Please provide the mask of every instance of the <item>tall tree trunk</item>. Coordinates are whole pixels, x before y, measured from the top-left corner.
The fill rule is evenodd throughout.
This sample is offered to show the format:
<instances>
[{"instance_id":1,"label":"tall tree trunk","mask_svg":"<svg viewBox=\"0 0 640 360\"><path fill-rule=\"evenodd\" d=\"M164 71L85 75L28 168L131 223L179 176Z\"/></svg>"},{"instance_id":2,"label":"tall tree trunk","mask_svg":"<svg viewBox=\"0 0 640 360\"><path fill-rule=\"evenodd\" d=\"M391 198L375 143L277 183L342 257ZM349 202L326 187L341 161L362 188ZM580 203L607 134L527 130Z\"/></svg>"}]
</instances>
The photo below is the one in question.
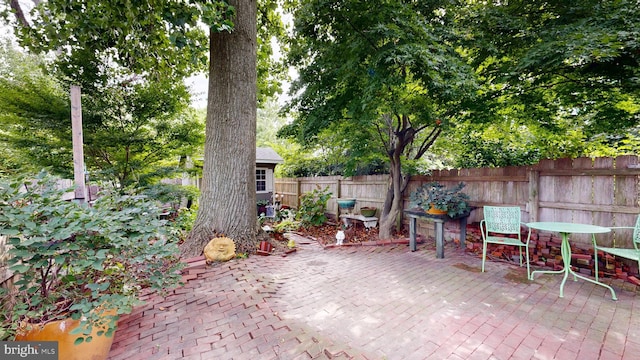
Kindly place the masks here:
<instances>
[{"instance_id":1,"label":"tall tree trunk","mask_svg":"<svg viewBox=\"0 0 640 360\"><path fill-rule=\"evenodd\" d=\"M405 186L404 178L402 173L401 156L406 145L405 140L397 136L392 143L396 145L389 156L390 164L389 186L381 216L379 230L379 238L384 239L388 239L392 237L394 232L394 228L398 219L401 215L403 203L403 194Z\"/></svg>"},{"instance_id":2,"label":"tall tree trunk","mask_svg":"<svg viewBox=\"0 0 640 360\"><path fill-rule=\"evenodd\" d=\"M182 246L182 257L199 256L210 238L223 235L232 238L236 246L236 252L253 253L256 248L256 187L255 183L257 82L256 60L257 10L256 0L237 0L229 2L236 10L233 33L210 33L210 56L209 85L203 174L198 214L193 229Z\"/></svg>"}]
</instances>

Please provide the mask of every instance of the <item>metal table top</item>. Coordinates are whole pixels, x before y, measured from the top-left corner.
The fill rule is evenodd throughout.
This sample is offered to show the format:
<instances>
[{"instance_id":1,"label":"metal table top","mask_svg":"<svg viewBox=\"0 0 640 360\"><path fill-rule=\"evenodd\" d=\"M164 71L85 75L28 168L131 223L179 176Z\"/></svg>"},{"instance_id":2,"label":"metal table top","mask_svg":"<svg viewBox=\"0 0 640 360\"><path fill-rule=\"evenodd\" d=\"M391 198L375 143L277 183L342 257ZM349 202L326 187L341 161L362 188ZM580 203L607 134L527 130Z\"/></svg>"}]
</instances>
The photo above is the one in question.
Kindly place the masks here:
<instances>
[{"instance_id":1,"label":"metal table top","mask_svg":"<svg viewBox=\"0 0 640 360\"><path fill-rule=\"evenodd\" d=\"M576 223L558 222L532 222L526 224L528 227L539 230L556 232L563 233L588 233L592 234L597 233L606 233L612 230L609 228L595 225L587 224Z\"/></svg>"}]
</instances>

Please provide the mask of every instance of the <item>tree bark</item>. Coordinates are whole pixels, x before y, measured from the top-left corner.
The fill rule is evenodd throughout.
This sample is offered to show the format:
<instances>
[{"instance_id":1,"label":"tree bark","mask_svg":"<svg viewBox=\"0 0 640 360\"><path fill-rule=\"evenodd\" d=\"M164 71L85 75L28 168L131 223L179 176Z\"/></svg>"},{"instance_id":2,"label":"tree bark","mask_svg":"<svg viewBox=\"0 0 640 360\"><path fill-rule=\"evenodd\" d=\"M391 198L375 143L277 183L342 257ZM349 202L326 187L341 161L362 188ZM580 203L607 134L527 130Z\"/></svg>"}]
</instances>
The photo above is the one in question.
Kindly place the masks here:
<instances>
[{"instance_id":1,"label":"tree bark","mask_svg":"<svg viewBox=\"0 0 640 360\"><path fill-rule=\"evenodd\" d=\"M25 28L29 28L31 26L30 25L25 16L21 6L19 0L10 0L10 6L13 11L16 18L19 24ZM40 2L38 1L33 3L36 5Z\"/></svg>"},{"instance_id":2,"label":"tree bark","mask_svg":"<svg viewBox=\"0 0 640 360\"><path fill-rule=\"evenodd\" d=\"M203 174L198 214L193 229L181 247L182 257L190 257L202 254L204 246L214 237L223 235L232 238L236 246L236 252L253 253L256 248L257 223L256 210L255 160L257 91L256 48L257 4L255 0L237 0L228 2L237 10L232 33L210 33L210 54L209 85Z\"/></svg>"},{"instance_id":3,"label":"tree bark","mask_svg":"<svg viewBox=\"0 0 640 360\"><path fill-rule=\"evenodd\" d=\"M388 239L392 237L394 233L394 227L402 211L404 186L404 178L402 173L401 158L408 141L401 135L405 132L398 134L393 134L394 139L389 143L395 146L389 152L390 168L389 185L380 221L379 234L379 238L384 239Z\"/></svg>"}]
</instances>

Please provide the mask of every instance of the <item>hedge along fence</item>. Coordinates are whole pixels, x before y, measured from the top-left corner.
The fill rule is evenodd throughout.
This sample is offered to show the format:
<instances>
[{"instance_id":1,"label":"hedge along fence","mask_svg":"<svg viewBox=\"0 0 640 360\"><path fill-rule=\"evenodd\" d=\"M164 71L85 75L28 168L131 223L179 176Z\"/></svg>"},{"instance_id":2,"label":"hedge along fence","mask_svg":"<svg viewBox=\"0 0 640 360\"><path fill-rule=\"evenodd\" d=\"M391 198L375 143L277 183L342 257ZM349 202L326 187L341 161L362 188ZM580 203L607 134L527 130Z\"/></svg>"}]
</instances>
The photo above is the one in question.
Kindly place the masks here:
<instances>
[{"instance_id":1,"label":"hedge along fence","mask_svg":"<svg viewBox=\"0 0 640 360\"><path fill-rule=\"evenodd\" d=\"M560 221L592 224L610 227L619 226L633 226L640 211L640 156L622 156L615 158L588 158L544 160L533 166L494 168L459 169L435 171L430 176L415 176L411 179L403 200L405 209L409 207L410 193L426 182L437 181L449 186L462 182L466 184L464 191L470 196L472 206L479 207L470 214L469 222L479 222L483 217L481 207L485 205L518 206L523 210L523 222L546 221ZM293 178L276 178L275 192L282 196L282 204L294 207L299 206L299 196L318 187L323 188L328 186L333 195L327 205L327 212L334 215L338 214L337 198L353 198L357 199L355 211L364 206L374 206L380 209L383 205L389 181L387 174L344 178L340 176ZM606 245L632 246L631 231L625 230L597 236L598 243ZM591 234L574 234L571 239L582 247L591 247ZM418 232L424 234L424 230L430 228L429 223L419 226ZM455 222L447 222L447 228L455 230Z\"/></svg>"}]
</instances>

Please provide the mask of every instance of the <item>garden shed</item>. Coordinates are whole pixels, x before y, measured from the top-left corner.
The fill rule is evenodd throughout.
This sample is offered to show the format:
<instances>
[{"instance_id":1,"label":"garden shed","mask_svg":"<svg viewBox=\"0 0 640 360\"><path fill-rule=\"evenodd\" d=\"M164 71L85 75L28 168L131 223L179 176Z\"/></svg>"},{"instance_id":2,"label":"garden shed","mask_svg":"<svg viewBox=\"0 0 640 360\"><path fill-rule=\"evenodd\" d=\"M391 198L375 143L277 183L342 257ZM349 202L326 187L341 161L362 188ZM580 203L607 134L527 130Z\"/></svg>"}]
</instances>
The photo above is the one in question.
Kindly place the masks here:
<instances>
[{"instance_id":1,"label":"garden shed","mask_svg":"<svg viewBox=\"0 0 640 360\"><path fill-rule=\"evenodd\" d=\"M256 147L256 168L255 172L256 178L256 201L265 200L270 201L272 198L274 190L274 171L277 164L283 163L283 159L276 151L269 147Z\"/></svg>"}]
</instances>

